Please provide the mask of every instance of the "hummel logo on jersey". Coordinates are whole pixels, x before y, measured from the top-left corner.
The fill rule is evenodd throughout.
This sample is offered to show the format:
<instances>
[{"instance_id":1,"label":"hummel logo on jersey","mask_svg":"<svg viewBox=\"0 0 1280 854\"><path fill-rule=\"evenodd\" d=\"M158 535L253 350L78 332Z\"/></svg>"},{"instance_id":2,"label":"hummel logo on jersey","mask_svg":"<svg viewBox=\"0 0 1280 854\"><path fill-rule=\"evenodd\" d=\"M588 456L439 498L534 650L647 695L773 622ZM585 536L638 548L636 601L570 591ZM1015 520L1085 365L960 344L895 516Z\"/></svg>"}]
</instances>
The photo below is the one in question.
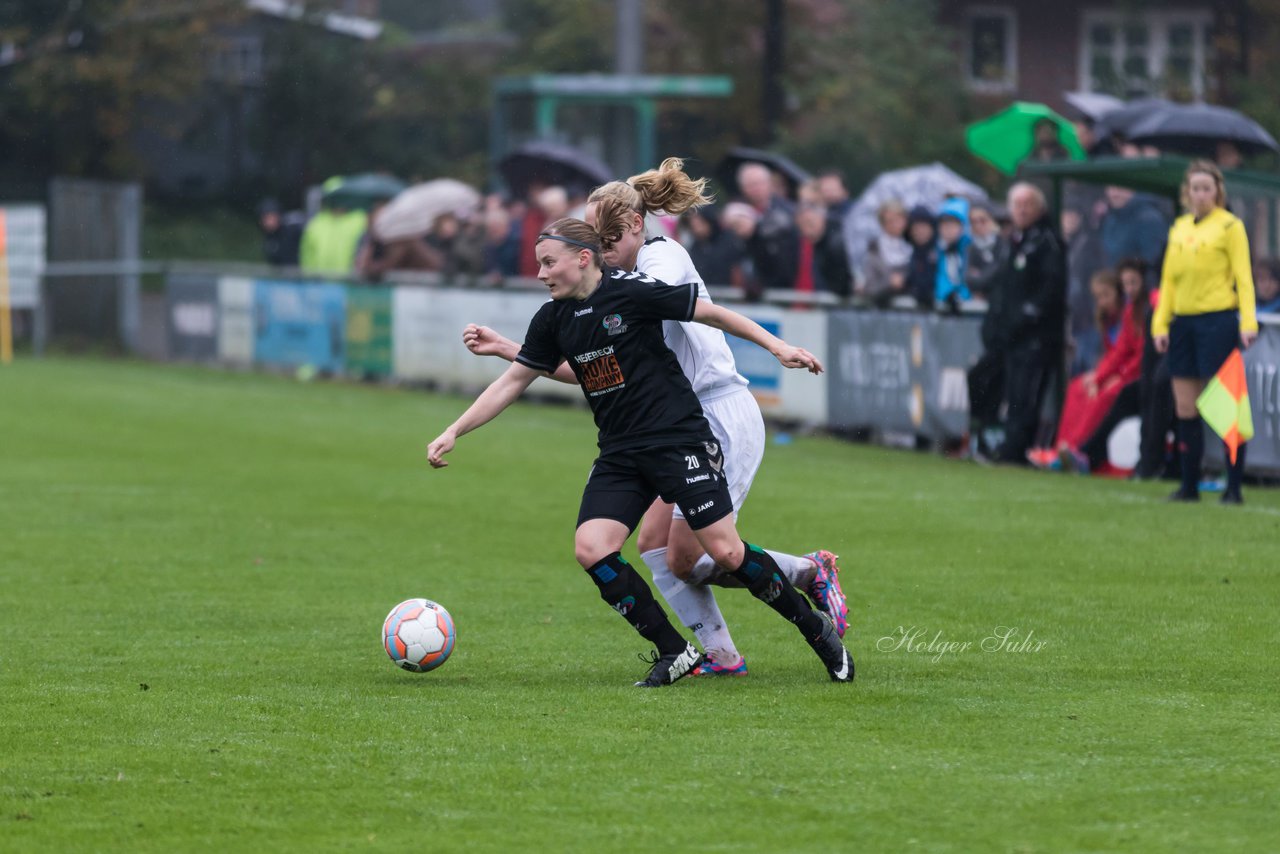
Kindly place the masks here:
<instances>
[{"instance_id":1,"label":"hummel logo on jersey","mask_svg":"<svg viewBox=\"0 0 1280 854\"><path fill-rule=\"evenodd\" d=\"M573 317L579 317L593 313L593 309L592 305L574 312Z\"/></svg>"}]
</instances>

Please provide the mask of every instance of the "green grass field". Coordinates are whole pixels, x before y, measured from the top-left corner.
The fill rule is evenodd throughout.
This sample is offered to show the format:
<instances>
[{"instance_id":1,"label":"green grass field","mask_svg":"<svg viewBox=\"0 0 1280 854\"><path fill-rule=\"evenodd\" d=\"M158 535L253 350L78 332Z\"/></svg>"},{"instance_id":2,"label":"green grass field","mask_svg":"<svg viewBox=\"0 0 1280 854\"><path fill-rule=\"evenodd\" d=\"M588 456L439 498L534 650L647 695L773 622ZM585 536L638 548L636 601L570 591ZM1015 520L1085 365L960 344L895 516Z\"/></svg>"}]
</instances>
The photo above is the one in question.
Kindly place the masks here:
<instances>
[{"instance_id":1,"label":"green grass field","mask_svg":"<svg viewBox=\"0 0 1280 854\"><path fill-rule=\"evenodd\" d=\"M572 558L572 524L595 441L586 410L522 404L460 443L446 471L426 466L424 445L466 405L461 398L180 367L53 359L0 367L0 850L9 851L935 851L1258 851L1279 849L1280 712L1277 708L1280 494L1247 489L1245 508L1164 505L1168 487L993 469L817 438L771 446L740 525L750 540L791 552L826 547L841 553L859 681L835 686L792 629L740 590L719 594L752 675L728 683L687 680L659 692L634 689L645 645L605 606ZM380 620L394 603L417 595L449 607L461 631L455 655L440 671L418 676L393 668L379 645ZM982 650L1000 626L1016 628L1017 649ZM935 652L897 645L910 632Z\"/></svg>"}]
</instances>

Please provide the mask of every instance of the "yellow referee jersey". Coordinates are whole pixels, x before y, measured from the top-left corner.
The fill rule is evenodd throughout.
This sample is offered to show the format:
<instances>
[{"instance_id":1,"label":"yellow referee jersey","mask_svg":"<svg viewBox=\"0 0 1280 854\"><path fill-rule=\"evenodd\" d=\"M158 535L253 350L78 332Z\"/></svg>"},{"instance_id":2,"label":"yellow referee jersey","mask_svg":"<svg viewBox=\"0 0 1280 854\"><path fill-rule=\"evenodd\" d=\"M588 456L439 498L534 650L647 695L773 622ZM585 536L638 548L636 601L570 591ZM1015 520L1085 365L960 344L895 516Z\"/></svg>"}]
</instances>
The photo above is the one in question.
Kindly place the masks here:
<instances>
[{"instance_id":1,"label":"yellow referee jersey","mask_svg":"<svg viewBox=\"0 0 1280 854\"><path fill-rule=\"evenodd\" d=\"M1241 331L1257 331L1255 299L1247 235L1243 223L1226 209L1216 208L1197 223L1192 214L1181 215L1171 227L1163 265L1158 306L1152 317L1151 328L1153 335L1168 335L1170 323L1175 315L1193 315L1238 308Z\"/></svg>"}]
</instances>

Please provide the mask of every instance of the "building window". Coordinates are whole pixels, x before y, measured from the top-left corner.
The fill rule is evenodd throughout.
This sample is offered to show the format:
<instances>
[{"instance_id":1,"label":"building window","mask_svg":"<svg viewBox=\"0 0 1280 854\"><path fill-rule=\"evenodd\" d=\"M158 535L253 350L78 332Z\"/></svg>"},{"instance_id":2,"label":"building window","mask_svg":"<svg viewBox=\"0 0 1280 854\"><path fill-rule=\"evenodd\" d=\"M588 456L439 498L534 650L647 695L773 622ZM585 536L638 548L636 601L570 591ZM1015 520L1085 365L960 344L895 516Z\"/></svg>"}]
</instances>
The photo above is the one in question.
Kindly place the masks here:
<instances>
[{"instance_id":1,"label":"building window","mask_svg":"<svg viewBox=\"0 0 1280 854\"><path fill-rule=\"evenodd\" d=\"M1008 7L976 6L968 9L966 23L967 44L966 75L969 88L984 92L1003 92L1015 89L1017 82L1016 53L1017 48L1016 13Z\"/></svg>"},{"instance_id":2,"label":"building window","mask_svg":"<svg viewBox=\"0 0 1280 854\"><path fill-rule=\"evenodd\" d=\"M1127 13L1089 10L1083 13L1083 28L1080 88L1085 91L1102 92L1128 98L1155 95L1201 100L1205 93L1212 19L1208 11L1142 12Z\"/></svg>"},{"instance_id":3,"label":"building window","mask_svg":"<svg viewBox=\"0 0 1280 854\"><path fill-rule=\"evenodd\" d=\"M222 40L214 50L210 58L210 73L213 78L229 83L248 84L260 82L263 73L262 40L256 36L234 36Z\"/></svg>"}]
</instances>

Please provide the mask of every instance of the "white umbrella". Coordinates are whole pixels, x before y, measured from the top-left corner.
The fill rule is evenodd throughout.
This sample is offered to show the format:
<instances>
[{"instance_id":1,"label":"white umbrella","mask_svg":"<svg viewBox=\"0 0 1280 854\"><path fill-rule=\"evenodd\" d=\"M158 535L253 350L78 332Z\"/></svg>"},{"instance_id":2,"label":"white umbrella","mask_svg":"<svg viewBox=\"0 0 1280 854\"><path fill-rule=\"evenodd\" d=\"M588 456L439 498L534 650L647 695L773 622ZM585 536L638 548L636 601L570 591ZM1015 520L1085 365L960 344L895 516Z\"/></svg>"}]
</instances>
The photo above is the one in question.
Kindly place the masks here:
<instances>
[{"instance_id":1,"label":"white umbrella","mask_svg":"<svg viewBox=\"0 0 1280 854\"><path fill-rule=\"evenodd\" d=\"M844 223L845 243L852 269L860 271L869 243L881 233L877 216L879 206L892 199L897 200L908 210L917 205L923 205L936 214L943 201L952 196L960 196L972 200L987 200L988 196L982 188L960 176L941 163L934 163L881 173L858 198L848 213Z\"/></svg>"},{"instance_id":2,"label":"white umbrella","mask_svg":"<svg viewBox=\"0 0 1280 854\"><path fill-rule=\"evenodd\" d=\"M379 211L372 226L375 237L384 242L418 237L427 234L441 215L452 214L465 218L478 208L481 198L479 191L461 182L447 178L433 180L407 188Z\"/></svg>"}]
</instances>

